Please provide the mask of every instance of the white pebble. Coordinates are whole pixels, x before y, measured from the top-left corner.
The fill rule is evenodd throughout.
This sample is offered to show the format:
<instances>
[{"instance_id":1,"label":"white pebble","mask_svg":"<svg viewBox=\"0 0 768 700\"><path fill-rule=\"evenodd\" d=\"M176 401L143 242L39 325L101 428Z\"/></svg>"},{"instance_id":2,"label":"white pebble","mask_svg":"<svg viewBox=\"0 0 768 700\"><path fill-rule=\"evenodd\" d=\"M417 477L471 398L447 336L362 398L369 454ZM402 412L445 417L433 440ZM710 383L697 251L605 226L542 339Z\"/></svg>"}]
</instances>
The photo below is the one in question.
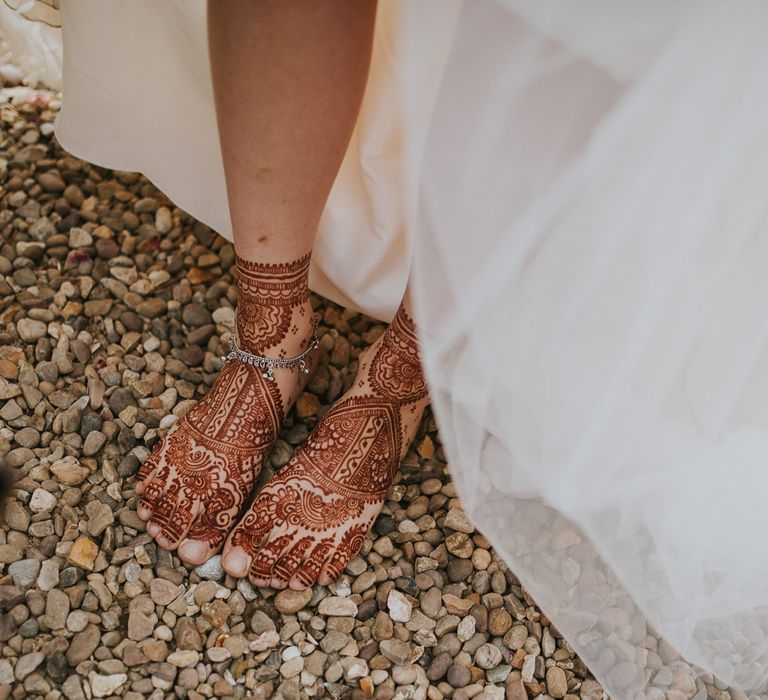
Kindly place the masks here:
<instances>
[{"instance_id":1,"label":"white pebble","mask_svg":"<svg viewBox=\"0 0 768 700\"><path fill-rule=\"evenodd\" d=\"M206 652L207 657L214 663L225 661L231 657L231 653L228 648L222 647L210 647Z\"/></svg>"},{"instance_id":2,"label":"white pebble","mask_svg":"<svg viewBox=\"0 0 768 700\"><path fill-rule=\"evenodd\" d=\"M412 614L412 603L406 598L404 594L394 589L388 594L387 604L391 619L396 622L408 622Z\"/></svg>"},{"instance_id":3,"label":"white pebble","mask_svg":"<svg viewBox=\"0 0 768 700\"><path fill-rule=\"evenodd\" d=\"M281 654L283 661L288 661L301 655L301 653L298 647L293 645L287 647L283 650Z\"/></svg>"},{"instance_id":4,"label":"white pebble","mask_svg":"<svg viewBox=\"0 0 768 700\"><path fill-rule=\"evenodd\" d=\"M29 504L30 510L36 513L42 513L50 511L55 507L57 500L54 495L42 488L37 488L34 491L30 499Z\"/></svg>"}]
</instances>

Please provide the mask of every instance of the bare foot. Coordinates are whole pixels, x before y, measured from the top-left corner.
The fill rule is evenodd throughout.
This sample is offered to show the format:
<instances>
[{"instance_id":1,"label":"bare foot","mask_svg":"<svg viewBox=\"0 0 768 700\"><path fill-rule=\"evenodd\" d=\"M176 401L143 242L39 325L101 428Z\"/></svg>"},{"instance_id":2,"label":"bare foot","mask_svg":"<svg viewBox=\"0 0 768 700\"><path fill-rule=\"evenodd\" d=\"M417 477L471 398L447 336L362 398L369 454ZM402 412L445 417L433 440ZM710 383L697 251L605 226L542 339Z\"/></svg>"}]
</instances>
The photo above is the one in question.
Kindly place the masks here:
<instances>
[{"instance_id":1,"label":"bare foot","mask_svg":"<svg viewBox=\"0 0 768 700\"><path fill-rule=\"evenodd\" d=\"M362 355L355 383L321 420L290 462L268 482L228 538L222 560L224 570L236 577L248 576L255 585L301 590L317 582L325 586L338 577L350 559L357 554L369 529L380 511L403 457L414 437L429 396L421 368L414 325L402 306L387 331Z\"/></svg>"},{"instance_id":2,"label":"bare foot","mask_svg":"<svg viewBox=\"0 0 768 700\"><path fill-rule=\"evenodd\" d=\"M164 549L177 549L182 560L191 565L200 564L218 551L240 512L286 412L309 379L297 367L275 369L273 382L264 377L261 369L235 360L225 365L207 395L171 428L140 468L137 492L143 496L137 508L138 515L148 522L147 531ZM313 324L307 285L308 255L293 263L282 265L262 265L236 258L239 292L236 320L240 346L246 351L271 357L293 357L305 349L311 337Z\"/></svg>"}]
</instances>

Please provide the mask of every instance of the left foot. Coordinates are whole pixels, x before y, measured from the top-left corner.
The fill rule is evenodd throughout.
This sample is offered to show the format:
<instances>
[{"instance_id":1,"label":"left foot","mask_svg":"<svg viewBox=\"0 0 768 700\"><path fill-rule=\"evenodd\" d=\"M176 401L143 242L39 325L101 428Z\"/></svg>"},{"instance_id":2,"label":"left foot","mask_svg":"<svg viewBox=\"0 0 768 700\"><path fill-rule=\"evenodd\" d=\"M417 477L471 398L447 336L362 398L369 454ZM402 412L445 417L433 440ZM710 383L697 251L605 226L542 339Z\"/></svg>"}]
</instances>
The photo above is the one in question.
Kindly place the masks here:
<instances>
[{"instance_id":1,"label":"left foot","mask_svg":"<svg viewBox=\"0 0 768 700\"><path fill-rule=\"evenodd\" d=\"M380 511L404 455L414 437L429 398L418 355L418 346L413 323L402 306L387 331L362 355L355 383L321 420L291 461L268 482L228 538L222 560L223 569L235 577L248 576L254 585L301 590L317 582L325 586L337 578L362 545L366 534Z\"/></svg>"},{"instance_id":2,"label":"left foot","mask_svg":"<svg viewBox=\"0 0 768 700\"><path fill-rule=\"evenodd\" d=\"M179 557L190 566L200 564L220 549L231 527L237 520L286 412L309 378L296 367L276 369L273 381L265 378L262 369L235 360L225 365L208 394L174 425L142 465L136 489L141 496L137 511L140 518L147 521L147 532L164 548L178 551ZM313 331L312 313L306 280L309 261L308 257L285 265L262 265L236 258L239 288L236 323L240 347L250 353L272 357L293 357L306 347ZM313 351L311 364L316 365L317 354Z\"/></svg>"}]
</instances>

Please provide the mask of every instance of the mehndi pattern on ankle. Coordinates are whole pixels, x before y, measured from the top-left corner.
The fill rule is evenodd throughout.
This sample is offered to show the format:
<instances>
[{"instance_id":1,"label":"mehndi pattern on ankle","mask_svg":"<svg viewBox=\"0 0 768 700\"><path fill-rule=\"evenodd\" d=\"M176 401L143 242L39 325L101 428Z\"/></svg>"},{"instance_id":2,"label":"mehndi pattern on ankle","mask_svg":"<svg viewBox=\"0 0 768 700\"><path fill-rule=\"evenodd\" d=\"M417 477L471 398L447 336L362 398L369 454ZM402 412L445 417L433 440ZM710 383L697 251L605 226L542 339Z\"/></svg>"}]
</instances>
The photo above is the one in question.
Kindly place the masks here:
<instances>
[{"instance_id":1,"label":"mehndi pattern on ankle","mask_svg":"<svg viewBox=\"0 0 768 700\"><path fill-rule=\"evenodd\" d=\"M237 323L242 344L251 351L262 352L281 343L291 333L294 308L303 314L303 305L309 303L308 273L311 256L311 252L296 261L285 263L261 263L247 260L236 254L235 259L239 291L237 310Z\"/></svg>"}]
</instances>

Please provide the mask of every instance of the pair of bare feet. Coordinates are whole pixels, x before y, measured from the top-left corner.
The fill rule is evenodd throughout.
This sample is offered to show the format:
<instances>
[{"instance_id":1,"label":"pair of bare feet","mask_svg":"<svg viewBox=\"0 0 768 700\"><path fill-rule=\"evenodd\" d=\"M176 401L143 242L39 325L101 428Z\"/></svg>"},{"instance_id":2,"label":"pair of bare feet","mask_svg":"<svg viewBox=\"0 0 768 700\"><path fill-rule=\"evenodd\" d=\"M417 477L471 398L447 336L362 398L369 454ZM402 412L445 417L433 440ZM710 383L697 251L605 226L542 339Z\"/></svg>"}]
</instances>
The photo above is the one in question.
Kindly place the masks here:
<instances>
[{"instance_id":1,"label":"pair of bare feet","mask_svg":"<svg viewBox=\"0 0 768 700\"><path fill-rule=\"evenodd\" d=\"M294 367L274 370L274 381L265 378L259 368L236 361L227 362L208 394L168 432L142 465L136 490L142 497L137 509L151 536L164 548L176 551L185 564L198 565L223 548L222 565L234 577L249 577L253 585L298 589L334 581L358 550L380 510L404 454L413 439L428 399L413 322L402 305L386 332L360 356L358 373L352 386L323 417L290 462L267 482L247 509L243 509L285 414L311 378ZM239 292L236 322L241 347L248 352L271 357L294 357L307 346L314 328L307 284L308 256L286 265L262 265L236 258ZM317 366L318 350L307 358L312 372Z\"/></svg>"}]
</instances>

